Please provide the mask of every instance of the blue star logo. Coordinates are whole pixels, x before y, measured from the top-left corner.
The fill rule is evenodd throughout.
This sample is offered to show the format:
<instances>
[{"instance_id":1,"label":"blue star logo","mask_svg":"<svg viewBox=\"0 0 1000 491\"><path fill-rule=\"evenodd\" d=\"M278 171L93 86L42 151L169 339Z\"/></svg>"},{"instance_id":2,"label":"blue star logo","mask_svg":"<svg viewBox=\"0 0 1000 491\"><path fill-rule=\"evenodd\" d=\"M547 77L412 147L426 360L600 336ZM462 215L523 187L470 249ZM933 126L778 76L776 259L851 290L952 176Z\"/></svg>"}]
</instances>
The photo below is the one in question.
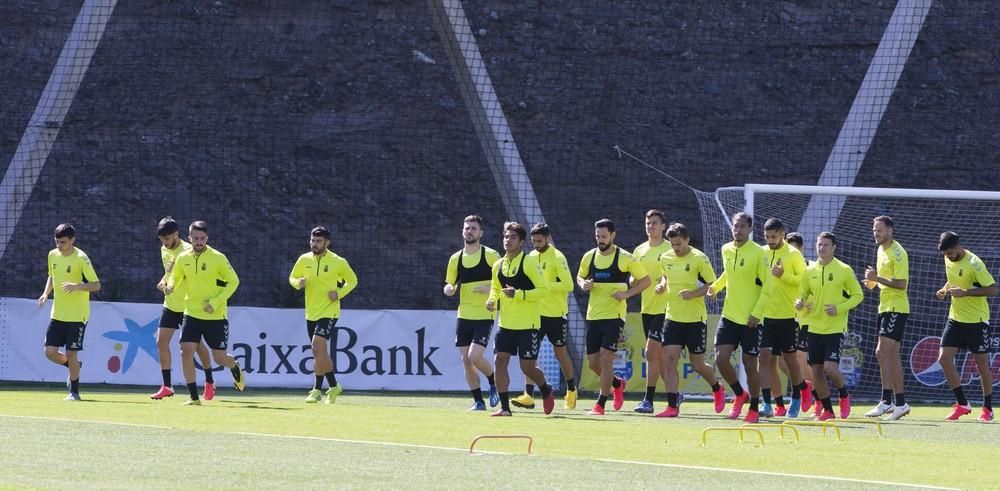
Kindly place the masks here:
<instances>
[{"instance_id":1,"label":"blue star logo","mask_svg":"<svg viewBox=\"0 0 1000 491\"><path fill-rule=\"evenodd\" d=\"M155 319L144 325L140 325L136 321L128 318L124 319L127 331L112 331L104 333L103 336L109 339L125 343L127 347L123 362L123 366L122 373L126 373L133 363L137 354L140 349L146 352L155 361L159 362L158 352L156 344L156 332L158 328L159 318Z\"/></svg>"}]
</instances>

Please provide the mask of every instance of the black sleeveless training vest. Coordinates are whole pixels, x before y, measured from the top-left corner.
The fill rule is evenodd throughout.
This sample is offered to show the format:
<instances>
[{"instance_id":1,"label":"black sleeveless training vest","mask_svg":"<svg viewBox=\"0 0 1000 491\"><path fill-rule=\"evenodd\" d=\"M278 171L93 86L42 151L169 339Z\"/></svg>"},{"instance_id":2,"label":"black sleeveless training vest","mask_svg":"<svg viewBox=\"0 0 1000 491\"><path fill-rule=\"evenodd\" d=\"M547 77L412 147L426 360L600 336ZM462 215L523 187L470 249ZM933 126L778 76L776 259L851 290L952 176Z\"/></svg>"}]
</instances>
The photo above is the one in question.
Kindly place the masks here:
<instances>
[{"instance_id":1,"label":"black sleeveless training vest","mask_svg":"<svg viewBox=\"0 0 1000 491\"><path fill-rule=\"evenodd\" d=\"M596 256L600 253L598 249L594 249L594 254L592 255L589 267L590 273L590 277L596 283L622 283L627 285L630 273L621 271L619 267L619 260L620 248L616 247L614 258L610 266L604 269L600 269L596 267Z\"/></svg>"},{"instance_id":2,"label":"black sleeveless training vest","mask_svg":"<svg viewBox=\"0 0 1000 491\"><path fill-rule=\"evenodd\" d=\"M485 247L481 246L481 255L479 263L471 268L464 267L462 258L463 252L459 251L458 266L458 277L459 283L467 283L485 281L490 281L492 277L492 269L486 259L486 254Z\"/></svg>"},{"instance_id":3,"label":"black sleeveless training vest","mask_svg":"<svg viewBox=\"0 0 1000 491\"><path fill-rule=\"evenodd\" d=\"M521 252L521 260L517 272L512 276L508 276L504 275L502 266L498 272L498 278L502 286L511 286L518 290L531 290L535 288L534 284L523 270L526 253Z\"/></svg>"}]
</instances>

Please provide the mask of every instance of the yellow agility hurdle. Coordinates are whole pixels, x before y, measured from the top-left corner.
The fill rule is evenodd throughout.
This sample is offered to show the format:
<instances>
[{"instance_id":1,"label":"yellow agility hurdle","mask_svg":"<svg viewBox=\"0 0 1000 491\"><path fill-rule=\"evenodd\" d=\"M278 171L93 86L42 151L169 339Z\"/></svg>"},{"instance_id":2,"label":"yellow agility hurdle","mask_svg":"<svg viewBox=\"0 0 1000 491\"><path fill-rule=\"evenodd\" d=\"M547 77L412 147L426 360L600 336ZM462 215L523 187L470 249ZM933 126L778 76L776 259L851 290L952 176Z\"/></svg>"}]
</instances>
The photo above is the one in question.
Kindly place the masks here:
<instances>
[{"instance_id":1,"label":"yellow agility hurdle","mask_svg":"<svg viewBox=\"0 0 1000 491\"><path fill-rule=\"evenodd\" d=\"M701 444L703 447L707 445L707 434L711 432L738 432L738 442L740 443L744 442L744 433L749 432L756 435L760 441L760 446L764 446L764 439L762 433L756 429L743 426L745 427L708 427L703 430L701 438L702 443Z\"/></svg>"},{"instance_id":2,"label":"yellow agility hurdle","mask_svg":"<svg viewBox=\"0 0 1000 491\"><path fill-rule=\"evenodd\" d=\"M851 418L847 419L839 420L844 423L854 423L874 425L876 430L876 435L879 439L883 437L883 433L881 424L879 419L875 418Z\"/></svg>"},{"instance_id":3,"label":"yellow agility hurdle","mask_svg":"<svg viewBox=\"0 0 1000 491\"><path fill-rule=\"evenodd\" d=\"M832 429L835 431L838 442L843 440L839 426L835 423L828 421L786 421L782 423L782 425L793 426L801 426L822 427L824 437L827 433L828 429Z\"/></svg>"},{"instance_id":4,"label":"yellow agility hurdle","mask_svg":"<svg viewBox=\"0 0 1000 491\"><path fill-rule=\"evenodd\" d=\"M469 449L470 454L474 453L474 448L477 442L484 439L524 439L528 441L528 454L532 455L533 437L526 435L478 435L471 441Z\"/></svg>"},{"instance_id":5,"label":"yellow agility hurdle","mask_svg":"<svg viewBox=\"0 0 1000 491\"><path fill-rule=\"evenodd\" d=\"M791 425L778 424L759 424L745 425L741 428L779 428L779 438L783 440L785 439L785 429L788 429L792 431L794 435L794 439L795 443L799 443L800 439L800 435L798 429Z\"/></svg>"}]
</instances>

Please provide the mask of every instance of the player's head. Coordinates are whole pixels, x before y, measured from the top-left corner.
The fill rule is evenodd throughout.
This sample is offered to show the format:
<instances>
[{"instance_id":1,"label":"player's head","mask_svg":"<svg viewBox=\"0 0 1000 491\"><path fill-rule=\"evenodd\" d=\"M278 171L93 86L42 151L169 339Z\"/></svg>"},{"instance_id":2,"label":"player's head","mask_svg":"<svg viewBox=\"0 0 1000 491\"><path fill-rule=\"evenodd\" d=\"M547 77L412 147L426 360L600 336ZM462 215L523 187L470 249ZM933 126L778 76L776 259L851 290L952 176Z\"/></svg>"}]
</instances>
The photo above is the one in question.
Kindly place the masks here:
<instances>
[{"instance_id":1,"label":"player's head","mask_svg":"<svg viewBox=\"0 0 1000 491\"><path fill-rule=\"evenodd\" d=\"M157 228L157 234L162 245L168 249L174 249L180 241L179 232L179 227L176 221L171 216L166 216L159 221Z\"/></svg>"},{"instance_id":2,"label":"player's head","mask_svg":"<svg viewBox=\"0 0 1000 491\"><path fill-rule=\"evenodd\" d=\"M189 227L189 239L193 249L197 252L200 253L204 251L207 245L208 239L208 230L207 223L199 220L191 223Z\"/></svg>"},{"instance_id":3,"label":"player's head","mask_svg":"<svg viewBox=\"0 0 1000 491\"><path fill-rule=\"evenodd\" d=\"M527 232L524 227L524 226L516 222L507 222L504 224L503 239L503 245L506 253L513 253L521 250L523 243L527 236Z\"/></svg>"},{"instance_id":4,"label":"player's head","mask_svg":"<svg viewBox=\"0 0 1000 491\"><path fill-rule=\"evenodd\" d=\"M67 253L73 250L75 240L75 229L70 223L62 223L55 228L54 237L57 248L61 253Z\"/></svg>"},{"instance_id":5,"label":"player's head","mask_svg":"<svg viewBox=\"0 0 1000 491\"><path fill-rule=\"evenodd\" d=\"M530 235L533 247L539 252L544 252L550 246L551 236L549 226L544 223L537 223L531 228Z\"/></svg>"},{"instance_id":6,"label":"player's head","mask_svg":"<svg viewBox=\"0 0 1000 491\"><path fill-rule=\"evenodd\" d=\"M648 237L651 241L654 237L659 238L663 238L666 227L666 223L664 214L661 210L655 209L651 209L645 213L645 229Z\"/></svg>"},{"instance_id":7,"label":"player's head","mask_svg":"<svg viewBox=\"0 0 1000 491\"><path fill-rule=\"evenodd\" d=\"M731 230L734 241L741 244L747 241L751 232L753 221L752 216L744 212L738 212L731 217L732 225Z\"/></svg>"},{"instance_id":8,"label":"player's head","mask_svg":"<svg viewBox=\"0 0 1000 491\"><path fill-rule=\"evenodd\" d=\"M888 216L882 215L874 218L872 231L875 242L879 245L883 245L890 244L893 240L894 222L892 218Z\"/></svg>"},{"instance_id":9,"label":"player's head","mask_svg":"<svg viewBox=\"0 0 1000 491\"><path fill-rule=\"evenodd\" d=\"M804 245L804 241L800 233L796 232L790 232L785 235L785 239L790 245L794 247L801 252L802 252Z\"/></svg>"},{"instance_id":10,"label":"player's head","mask_svg":"<svg viewBox=\"0 0 1000 491\"><path fill-rule=\"evenodd\" d=\"M961 244L959 236L955 232L949 231L941 233L939 240L938 248L941 253L952 262L961 260L964 255L964 249Z\"/></svg>"},{"instance_id":11,"label":"player's head","mask_svg":"<svg viewBox=\"0 0 1000 491\"><path fill-rule=\"evenodd\" d=\"M615 224L611 219L603 218L595 222L594 226L595 230L595 239L600 251L605 251L609 249L614 242L616 236L615 229Z\"/></svg>"},{"instance_id":12,"label":"player's head","mask_svg":"<svg viewBox=\"0 0 1000 491\"><path fill-rule=\"evenodd\" d=\"M673 251L679 256L686 255L689 250L689 243L690 241L688 229L684 224L674 222L668 227L666 232L666 236L670 243Z\"/></svg>"},{"instance_id":13,"label":"player's head","mask_svg":"<svg viewBox=\"0 0 1000 491\"><path fill-rule=\"evenodd\" d=\"M833 233L826 231L819 233L816 239L816 252L818 257L825 263L834 257L837 245L837 238Z\"/></svg>"},{"instance_id":14,"label":"player's head","mask_svg":"<svg viewBox=\"0 0 1000 491\"><path fill-rule=\"evenodd\" d=\"M470 215L464 218L463 231L463 238L466 244L477 244L481 240L483 233L483 223L482 218L478 215Z\"/></svg>"},{"instance_id":15,"label":"player's head","mask_svg":"<svg viewBox=\"0 0 1000 491\"><path fill-rule=\"evenodd\" d=\"M310 250L315 255L319 255L323 253L329 245L331 240L331 235L328 229L322 226L315 226L310 233Z\"/></svg>"},{"instance_id":16,"label":"player's head","mask_svg":"<svg viewBox=\"0 0 1000 491\"><path fill-rule=\"evenodd\" d=\"M785 233L785 226L780 219L772 217L767 220L764 225L764 230L765 240L769 248L773 250L780 248L784 241Z\"/></svg>"}]
</instances>

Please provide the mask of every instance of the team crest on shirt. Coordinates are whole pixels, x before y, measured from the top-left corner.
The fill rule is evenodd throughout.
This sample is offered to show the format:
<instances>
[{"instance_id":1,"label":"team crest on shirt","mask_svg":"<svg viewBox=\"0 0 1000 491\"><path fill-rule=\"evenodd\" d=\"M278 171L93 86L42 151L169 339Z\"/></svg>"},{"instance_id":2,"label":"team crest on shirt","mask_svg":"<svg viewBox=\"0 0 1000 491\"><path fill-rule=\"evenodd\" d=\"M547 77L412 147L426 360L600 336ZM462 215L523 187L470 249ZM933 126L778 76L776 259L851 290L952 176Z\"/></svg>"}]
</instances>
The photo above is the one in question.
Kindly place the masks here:
<instances>
[{"instance_id":1,"label":"team crest on shirt","mask_svg":"<svg viewBox=\"0 0 1000 491\"><path fill-rule=\"evenodd\" d=\"M958 274L959 277L962 277L963 275L963 269L959 269Z\"/></svg>"},{"instance_id":2,"label":"team crest on shirt","mask_svg":"<svg viewBox=\"0 0 1000 491\"><path fill-rule=\"evenodd\" d=\"M744 266L744 261L746 260L742 259L741 258L739 266L742 267Z\"/></svg>"},{"instance_id":3,"label":"team crest on shirt","mask_svg":"<svg viewBox=\"0 0 1000 491\"><path fill-rule=\"evenodd\" d=\"M206 271L207 269L207 264L203 263L201 265L201 269L202 271Z\"/></svg>"},{"instance_id":4,"label":"team crest on shirt","mask_svg":"<svg viewBox=\"0 0 1000 491\"><path fill-rule=\"evenodd\" d=\"M833 281L834 277L832 271L828 276L828 281Z\"/></svg>"},{"instance_id":5,"label":"team crest on shirt","mask_svg":"<svg viewBox=\"0 0 1000 491\"><path fill-rule=\"evenodd\" d=\"M685 272L690 272L690 264L686 264L685 267Z\"/></svg>"},{"instance_id":6,"label":"team crest on shirt","mask_svg":"<svg viewBox=\"0 0 1000 491\"><path fill-rule=\"evenodd\" d=\"M322 271L327 272L328 272L329 268L329 265L324 265L324 270Z\"/></svg>"},{"instance_id":7,"label":"team crest on shirt","mask_svg":"<svg viewBox=\"0 0 1000 491\"><path fill-rule=\"evenodd\" d=\"M70 273L71 271L71 265L68 265L66 269L66 273Z\"/></svg>"}]
</instances>

